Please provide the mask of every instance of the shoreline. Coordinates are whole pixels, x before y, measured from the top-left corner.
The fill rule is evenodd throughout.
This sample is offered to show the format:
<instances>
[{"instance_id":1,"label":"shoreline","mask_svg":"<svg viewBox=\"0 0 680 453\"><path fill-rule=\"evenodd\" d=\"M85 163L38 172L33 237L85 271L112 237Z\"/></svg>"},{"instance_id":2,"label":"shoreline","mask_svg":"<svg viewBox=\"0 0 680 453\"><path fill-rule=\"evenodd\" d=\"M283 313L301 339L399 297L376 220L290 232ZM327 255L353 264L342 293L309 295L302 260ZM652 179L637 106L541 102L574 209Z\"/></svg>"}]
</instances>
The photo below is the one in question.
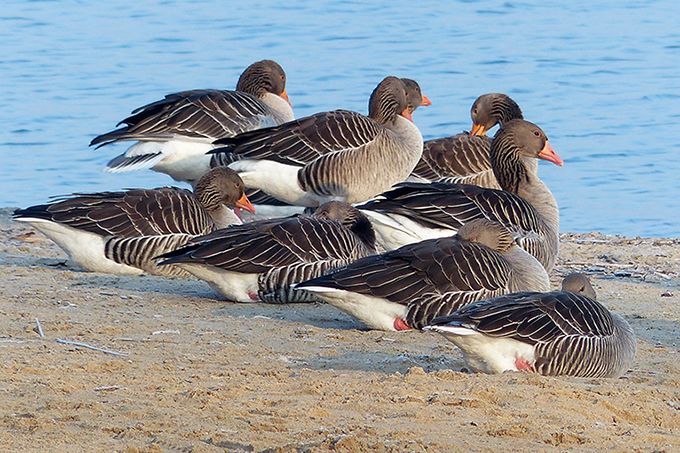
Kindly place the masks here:
<instances>
[{"instance_id":1,"label":"shoreline","mask_svg":"<svg viewBox=\"0 0 680 453\"><path fill-rule=\"evenodd\" d=\"M582 271L590 277L601 303L628 319L638 338L638 353L633 368L620 379L549 378L530 373L483 375L467 373L461 353L439 334L420 332L384 332L364 330L347 315L323 304L236 304L221 299L205 283L191 279L96 274L79 271L57 246L27 225L10 222L11 208L0 209L0 314L1 394L4 398L1 439L11 451L70 451L83 449L136 452L187 451L199 452L250 451L457 451L669 451L680 450L680 326L680 239L623 237L595 233L560 233L560 253L550 281L553 289L567 272ZM75 344L59 343L59 339L126 355L119 356Z\"/></svg>"}]
</instances>

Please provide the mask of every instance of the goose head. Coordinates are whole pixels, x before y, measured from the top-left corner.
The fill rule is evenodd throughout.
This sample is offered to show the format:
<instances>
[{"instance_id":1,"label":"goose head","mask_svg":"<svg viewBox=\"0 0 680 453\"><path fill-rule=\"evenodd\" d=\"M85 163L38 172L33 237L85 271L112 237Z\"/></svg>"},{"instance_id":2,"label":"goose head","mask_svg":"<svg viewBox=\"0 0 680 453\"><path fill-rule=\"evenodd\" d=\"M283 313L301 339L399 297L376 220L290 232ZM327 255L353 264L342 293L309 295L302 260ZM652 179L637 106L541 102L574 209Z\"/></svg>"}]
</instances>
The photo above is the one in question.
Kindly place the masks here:
<instances>
[{"instance_id":1,"label":"goose head","mask_svg":"<svg viewBox=\"0 0 680 453\"><path fill-rule=\"evenodd\" d=\"M255 209L246 196L244 183L237 172L228 167L224 166L214 168L201 177L194 188L194 192L197 199L206 209L211 214L221 209L223 205L233 209L236 215L241 219L240 208L255 214Z\"/></svg>"},{"instance_id":2,"label":"goose head","mask_svg":"<svg viewBox=\"0 0 680 453\"><path fill-rule=\"evenodd\" d=\"M578 272L574 272L569 274L562 280L561 291L567 291L581 294L592 299L596 299L596 293L587 276Z\"/></svg>"},{"instance_id":3,"label":"goose head","mask_svg":"<svg viewBox=\"0 0 680 453\"><path fill-rule=\"evenodd\" d=\"M242 73L237 83L236 90L250 94L260 99L269 93L276 95L282 98L292 107L286 91L286 74L280 65L272 60L262 60L251 65Z\"/></svg>"},{"instance_id":4,"label":"goose head","mask_svg":"<svg viewBox=\"0 0 680 453\"><path fill-rule=\"evenodd\" d=\"M381 124L388 125L394 124L400 115L413 123L412 115L408 107L408 98L406 86L402 80L396 77L390 76L384 79L373 91L369 100L369 117Z\"/></svg>"},{"instance_id":5,"label":"goose head","mask_svg":"<svg viewBox=\"0 0 680 453\"><path fill-rule=\"evenodd\" d=\"M326 218L336 221L340 223L351 231L370 249L375 251L375 233L369 220L360 210L345 202L339 201L330 201L319 206L313 214L315 217Z\"/></svg>"},{"instance_id":6,"label":"goose head","mask_svg":"<svg viewBox=\"0 0 680 453\"><path fill-rule=\"evenodd\" d=\"M501 224L484 218L480 218L471 221L462 225L457 234L458 238L466 241L479 243L499 253L504 254L515 245L514 239L508 229Z\"/></svg>"},{"instance_id":7,"label":"goose head","mask_svg":"<svg viewBox=\"0 0 680 453\"><path fill-rule=\"evenodd\" d=\"M433 104L427 97L422 94L421 89L418 83L411 79L405 78L401 78L402 81L406 87L408 106L409 111L411 114L420 106L429 106Z\"/></svg>"},{"instance_id":8,"label":"goose head","mask_svg":"<svg viewBox=\"0 0 680 453\"><path fill-rule=\"evenodd\" d=\"M521 110L517 103L508 96L501 93L488 93L478 97L473 104L471 110L471 116L473 123L470 135L485 135L487 131L497 124L502 125L513 119L524 119Z\"/></svg>"}]
</instances>

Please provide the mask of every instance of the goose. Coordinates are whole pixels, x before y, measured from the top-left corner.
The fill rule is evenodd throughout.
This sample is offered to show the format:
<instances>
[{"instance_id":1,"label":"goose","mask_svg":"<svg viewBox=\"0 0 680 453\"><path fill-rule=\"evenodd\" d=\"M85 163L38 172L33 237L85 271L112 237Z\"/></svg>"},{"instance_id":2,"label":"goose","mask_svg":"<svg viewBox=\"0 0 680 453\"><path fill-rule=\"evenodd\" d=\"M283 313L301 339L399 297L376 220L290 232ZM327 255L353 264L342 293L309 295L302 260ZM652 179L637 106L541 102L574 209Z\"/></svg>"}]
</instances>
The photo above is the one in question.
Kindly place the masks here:
<instances>
[{"instance_id":1,"label":"goose","mask_svg":"<svg viewBox=\"0 0 680 453\"><path fill-rule=\"evenodd\" d=\"M501 93L488 93L477 98L471 107L471 116L474 124L470 133L465 132L452 136L425 141L422 156L408 180L419 182L432 182L436 181L477 185L483 187L497 189L501 188L493 173L489 156L491 142L490 138L485 135L488 130L497 124L502 125L513 119L524 119L521 110L517 103L508 96ZM523 158L525 164L531 173L535 175L537 171L537 160L530 158Z\"/></svg>"},{"instance_id":2,"label":"goose","mask_svg":"<svg viewBox=\"0 0 680 453\"><path fill-rule=\"evenodd\" d=\"M431 100L424 95L423 96L421 88L415 80L406 78L400 78L404 84L406 89L408 106L409 111L412 115L416 109L420 106L431 106L432 104Z\"/></svg>"},{"instance_id":3,"label":"goose","mask_svg":"<svg viewBox=\"0 0 680 453\"><path fill-rule=\"evenodd\" d=\"M363 258L322 276L295 285L295 289L304 289L349 314L371 329L396 330L421 329L436 317L451 313L470 302L522 290L549 291L549 280L546 271L538 261L516 245L508 231L501 224L484 219L478 219L462 226L455 236L427 240L384 253Z\"/></svg>"},{"instance_id":4,"label":"goose","mask_svg":"<svg viewBox=\"0 0 680 453\"><path fill-rule=\"evenodd\" d=\"M293 289L291 284L320 275L325 271L375 253L375 237L368 219L355 208L345 202L333 201L322 205L311 215L292 216L288 218L256 221L219 230L205 236L194 238L185 246L161 256L166 259L158 263L161 267L170 264L179 267L205 281L216 291L227 299L238 302L262 302L273 303L306 302L317 300L309 295Z\"/></svg>"},{"instance_id":5,"label":"goose","mask_svg":"<svg viewBox=\"0 0 680 453\"><path fill-rule=\"evenodd\" d=\"M412 121L405 84L401 79L391 76L384 79L373 92L369 101L369 117L346 110L319 113L275 127L247 132L234 137L217 140L215 144L228 145L210 152L216 156L211 165L228 165L239 173L248 188L258 188L286 203L299 206L316 207L325 202L335 200L353 203L364 201L405 179L415 166L422 152L422 135Z\"/></svg>"},{"instance_id":6,"label":"goose","mask_svg":"<svg viewBox=\"0 0 680 453\"><path fill-rule=\"evenodd\" d=\"M542 292L521 292L469 304L451 315L435 319L424 329L440 333L462 350L467 364L473 371L492 374L507 371L529 370L548 376L562 375L580 377L598 377L617 378L628 370L636 356L636 339L630 325L619 315L611 312L593 298L583 293L567 291L563 287L570 287L570 282L564 282L562 291Z\"/></svg>"},{"instance_id":7,"label":"goose","mask_svg":"<svg viewBox=\"0 0 680 453\"><path fill-rule=\"evenodd\" d=\"M138 141L122 155L111 160L104 169L109 172L119 172L150 168L155 171L167 174L177 181L183 181L195 185L202 175L210 169L210 157L205 153L213 148L212 142L218 138L234 136L239 133L264 127L274 126L294 119L293 110L285 89L286 76L281 66L271 60L264 60L252 64L240 76L235 91L208 89L191 90L167 95L163 99L141 107L133 111L131 116L121 121L125 126L94 138L89 145L101 146L121 141Z\"/></svg>"},{"instance_id":8,"label":"goose","mask_svg":"<svg viewBox=\"0 0 680 453\"><path fill-rule=\"evenodd\" d=\"M257 189L248 189L246 192L252 203L258 205L258 212L262 213L264 212L274 214L274 213L291 212L293 209L279 208L273 206L290 206L285 203ZM408 109L411 114L420 106L429 106L433 103L423 94L419 85L416 81L406 78L401 79L405 86L407 95ZM227 165L237 159L236 156L223 156L219 157L214 157L214 165Z\"/></svg>"},{"instance_id":9,"label":"goose","mask_svg":"<svg viewBox=\"0 0 680 453\"><path fill-rule=\"evenodd\" d=\"M436 237L450 236L463 224L473 219L482 217L501 222L511 231L519 245L538 259L548 271L552 270L557 256L559 244L559 214L557 204L551 192L539 178L526 168L520 156L529 156L544 159L562 167L563 161L554 151L542 129L526 120L511 120L500 128L494 138L491 149L491 160L494 170L503 190L481 188L477 186L446 183L399 183L392 189L367 202L357 206L371 221L376 232L378 244L386 250L391 250L406 244Z\"/></svg>"},{"instance_id":10,"label":"goose","mask_svg":"<svg viewBox=\"0 0 680 453\"><path fill-rule=\"evenodd\" d=\"M72 195L49 203L15 211L13 217L14 221L27 222L62 248L77 265L85 271L134 275L145 273L168 276L188 274L175 267L157 268L153 257L182 245L191 238L240 221L240 209L255 212L244 192L243 183L235 172L225 167L210 170L196 184L195 195L188 190L171 187L152 189L134 189L123 191Z\"/></svg>"},{"instance_id":11,"label":"goose","mask_svg":"<svg viewBox=\"0 0 680 453\"><path fill-rule=\"evenodd\" d=\"M593 299L597 299L596 292L587 276L581 273L573 272L564 277L561 286L561 291L568 291L581 294Z\"/></svg>"}]
</instances>

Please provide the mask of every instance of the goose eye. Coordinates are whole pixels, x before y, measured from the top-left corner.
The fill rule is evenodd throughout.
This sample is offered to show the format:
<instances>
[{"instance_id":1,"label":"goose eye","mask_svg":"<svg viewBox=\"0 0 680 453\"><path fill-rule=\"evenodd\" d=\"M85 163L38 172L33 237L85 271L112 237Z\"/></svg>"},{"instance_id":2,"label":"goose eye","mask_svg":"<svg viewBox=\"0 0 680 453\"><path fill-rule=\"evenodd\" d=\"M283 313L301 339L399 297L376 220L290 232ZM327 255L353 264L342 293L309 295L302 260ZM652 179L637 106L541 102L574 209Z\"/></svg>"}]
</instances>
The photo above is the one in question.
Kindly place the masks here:
<instances>
[{"instance_id":1,"label":"goose eye","mask_svg":"<svg viewBox=\"0 0 680 453\"><path fill-rule=\"evenodd\" d=\"M472 114L476 115L477 113L477 108L475 108L474 110L473 108Z\"/></svg>"},{"instance_id":2,"label":"goose eye","mask_svg":"<svg viewBox=\"0 0 680 453\"><path fill-rule=\"evenodd\" d=\"M533 133L536 137L540 137L540 135L541 135L539 131L534 131Z\"/></svg>"}]
</instances>

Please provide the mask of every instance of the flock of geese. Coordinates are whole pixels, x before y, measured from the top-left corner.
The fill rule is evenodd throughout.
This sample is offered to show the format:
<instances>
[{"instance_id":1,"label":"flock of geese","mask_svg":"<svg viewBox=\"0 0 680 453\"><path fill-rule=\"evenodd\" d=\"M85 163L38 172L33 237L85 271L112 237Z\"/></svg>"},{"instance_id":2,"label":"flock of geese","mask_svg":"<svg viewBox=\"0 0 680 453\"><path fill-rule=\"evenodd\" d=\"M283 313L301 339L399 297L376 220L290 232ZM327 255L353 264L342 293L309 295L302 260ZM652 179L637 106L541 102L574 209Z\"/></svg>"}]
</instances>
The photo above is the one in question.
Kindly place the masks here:
<instances>
[{"instance_id":1,"label":"flock of geese","mask_svg":"<svg viewBox=\"0 0 680 453\"><path fill-rule=\"evenodd\" d=\"M579 273L566 277L560 291L550 291L549 274L555 265L559 243L559 211L552 193L537 176L538 158L563 166L542 128L525 120L519 107L509 96L496 93L482 95L472 104L472 131L424 142L411 116L418 107L432 104L414 80L386 76L370 95L367 115L341 109L296 119L286 91L286 74L277 63L266 59L248 66L239 79L235 90L194 90L177 93L133 111L115 130L96 137L90 144L101 146L121 141L136 141L125 153L110 160L106 171L117 172L149 168L190 184L194 191L172 187L75 194L14 212L15 221L28 222L55 242L85 271L172 276L196 276L231 301L279 303L326 301L373 329L394 330L420 329L438 332L458 346L471 370L493 374L509 370L531 370L542 374L616 378L628 370L636 354L636 338L627 322L598 303L588 279ZM300 215L242 222L242 210L256 213L254 204L294 205L307 209ZM492 140L485 133L498 124L499 128Z\"/></svg>"}]
</instances>

